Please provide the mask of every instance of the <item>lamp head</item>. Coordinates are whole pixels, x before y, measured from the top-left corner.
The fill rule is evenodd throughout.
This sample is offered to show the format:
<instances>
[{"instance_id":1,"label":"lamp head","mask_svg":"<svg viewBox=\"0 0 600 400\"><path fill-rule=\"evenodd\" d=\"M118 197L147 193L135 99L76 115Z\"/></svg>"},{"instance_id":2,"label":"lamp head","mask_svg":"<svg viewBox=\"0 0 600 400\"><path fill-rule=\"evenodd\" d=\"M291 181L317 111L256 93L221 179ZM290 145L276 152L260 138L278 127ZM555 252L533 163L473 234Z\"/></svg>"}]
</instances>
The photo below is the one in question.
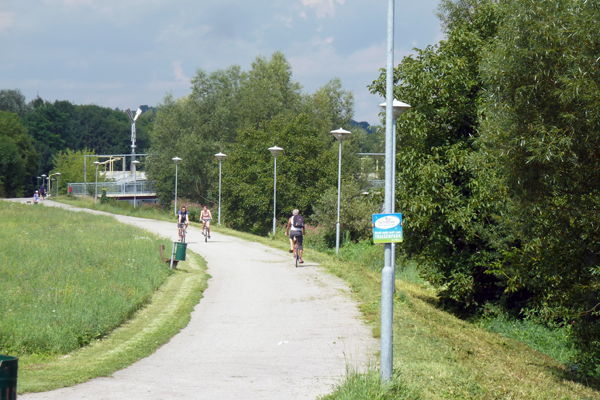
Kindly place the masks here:
<instances>
[{"instance_id":1,"label":"lamp head","mask_svg":"<svg viewBox=\"0 0 600 400\"><path fill-rule=\"evenodd\" d=\"M174 157L173 159L172 157L172 161L176 162L174 163L177 164L182 160L182 159L178 157Z\"/></svg>"},{"instance_id":2,"label":"lamp head","mask_svg":"<svg viewBox=\"0 0 600 400\"><path fill-rule=\"evenodd\" d=\"M338 129L330 132L334 135L334 137L340 141L344 140L347 137L351 134L351 132L343 129L341 128Z\"/></svg>"},{"instance_id":3,"label":"lamp head","mask_svg":"<svg viewBox=\"0 0 600 400\"><path fill-rule=\"evenodd\" d=\"M215 156L219 161L223 160L226 156L227 155L221 152L220 152L216 154L215 155Z\"/></svg>"},{"instance_id":4,"label":"lamp head","mask_svg":"<svg viewBox=\"0 0 600 400\"><path fill-rule=\"evenodd\" d=\"M411 106L407 104L394 99L393 102L393 118L396 119L400 117L407 109L412 107ZM384 103L379 104L379 106L386 110L387 102L382 102Z\"/></svg>"},{"instance_id":5,"label":"lamp head","mask_svg":"<svg viewBox=\"0 0 600 400\"><path fill-rule=\"evenodd\" d=\"M280 147L274 146L267 149L275 156L275 157L284 150Z\"/></svg>"}]
</instances>

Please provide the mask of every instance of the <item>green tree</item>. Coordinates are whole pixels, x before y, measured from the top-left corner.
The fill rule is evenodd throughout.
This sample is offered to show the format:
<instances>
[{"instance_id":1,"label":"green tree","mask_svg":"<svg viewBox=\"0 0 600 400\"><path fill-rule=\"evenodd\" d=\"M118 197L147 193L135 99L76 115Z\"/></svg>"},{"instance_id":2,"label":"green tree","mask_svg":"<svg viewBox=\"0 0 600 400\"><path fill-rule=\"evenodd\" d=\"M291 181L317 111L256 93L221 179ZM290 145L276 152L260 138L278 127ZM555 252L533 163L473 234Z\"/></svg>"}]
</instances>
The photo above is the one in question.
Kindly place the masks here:
<instances>
[{"instance_id":1,"label":"green tree","mask_svg":"<svg viewBox=\"0 0 600 400\"><path fill-rule=\"evenodd\" d=\"M232 148L227 160L223 165L223 202L225 222L239 229L264 234L271 230L273 214L274 163L272 155L267 148L276 145L283 148L284 152L277 157L277 220L284 221L291 215L291 211L296 208L304 215L312 215L314 203L326 189L334 186L337 178L337 158L332 149L333 136L328 133L323 134L315 119L308 114L281 113L256 129L249 126L239 132L237 142Z\"/></svg>"},{"instance_id":2,"label":"green tree","mask_svg":"<svg viewBox=\"0 0 600 400\"><path fill-rule=\"evenodd\" d=\"M32 179L35 175L38 154L35 150L33 138L27 133L27 129L21 124L21 121L17 114L5 111L0 111L0 197L19 197L27 194L31 194L33 187Z\"/></svg>"},{"instance_id":3,"label":"green tree","mask_svg":"<svg viewBox=\"0 0 600 400\"><path fill-rule=\"evenodd\" d=\"M476 151L474 140L478 137L479 103L481 98L482 80L478 70L482 52L492 42L500 16L496 1L467 0L456 3L444 1L441 8L445 21L447 39L421 50L415 49L416 54L404 58L394 71L394 96L413 107L397 120L396 211L402 212L405 231L403 251L419 262L423 276L438 288L442 301L462 307L473 308L501 295L503 289L496 286L497 279L485 273L490 262L496 259L496 254L488 236L491 229L488 216L494 211L494 201L480 184L490 177L481 174L473 158ZM385 70L370 87L372 92L385 96ZM458 18L465 9L469 10L469 19Z\"/></svg>"},{"instance_id":4,"label":"green tree","mask_svg":"<svg viewBox=\"0 0 600 400\"><path fill-rule=\"evenodd\" d=\"M351 180L344 183L341 188L340 205L340 236L345 238L346 232L351 240L369 240L372 236L372 214L378 213L380 209L380 200L379 196L375 196L371 193L366 194L356 182ZM311 219L320 225L325 229L325 234L327 242L335 244L336 225L337 223L337 187L334 186L327 189L317 200L313 208L314 212Z\"/></svg>"},{"instance_id":5,"label":"green tree","mask_svg":"<svg viewBox=\"0 0 600 400\"><path fill-rule=\"evenodd\" d=\"M22 118L27 114L33 111L33 106L26 104L26 99L19 89L13 90L0 90L0 111L8 111L16 114Z\"/></svg>"},{"instance_id":6,"label":"green tree","mask_svg":"<svg viewBox=\"0 0 600 400\"><path fill-rule=\"evenodd\" d=\"M509 291L528 291L534 295L532 307L539 315L570 322L580 350L581 367L588 372L600 373L600 227L600 115L600 72L598 68L600 53L600 34L595 23L600 17L600 5L596 2L573 0L507 1L507 12L520 17L507 19L499 31L495 45L488 50L482 69L487 88L483 110L485 116L480 140L488 167L497 170L503 178L498 188L506 188L511 199L509 213L497 216L496 220L509 234L501 237L498 246L504 248L504 259L496 264L496 277L503 280Z\"/></svg>"},{"instance_id":7,"label":"green tree","mask_svg":"<svg viewBox=\"0 0 600 400\"><path fill-rule=\"evenodd\" d=\"M94 155L95 151L86 149L82 150L72 150L68 149L60 152L53 155L52 160L54 167L51 173L60 172L59 187L59 193L66 194L68 190L68 183L79 183L84 182L84 155ZM96 176L96 170L92 162L99 160L95 157L88 157L87 163L88 167L85 173L88 182L95 182ZM98 175L98 182L106 181L100 169Z\"/></svg>"}]
</instances>

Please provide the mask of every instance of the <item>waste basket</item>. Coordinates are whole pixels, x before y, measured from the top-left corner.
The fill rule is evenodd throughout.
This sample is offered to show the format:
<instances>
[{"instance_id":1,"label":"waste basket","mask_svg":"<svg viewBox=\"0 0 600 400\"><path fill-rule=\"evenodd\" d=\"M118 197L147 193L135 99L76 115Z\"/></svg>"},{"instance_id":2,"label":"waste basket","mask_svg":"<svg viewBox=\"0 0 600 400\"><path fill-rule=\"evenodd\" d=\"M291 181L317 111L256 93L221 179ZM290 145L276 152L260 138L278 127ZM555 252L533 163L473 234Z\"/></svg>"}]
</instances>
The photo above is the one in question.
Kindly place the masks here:
<instances>
[{"instance_id":1,"label":"waste basket","mask_svg":"<svg viewBox=\"0 0 600 400\"><path fill-rule=\"evenodd\" d=\"M185 261L187 245L187 243L177 242L176 243L176 251L174 260L181 261Z\"/></svg>"},{"instance_id":2,"label":"waste basket","mask_svg":"<svg viewBox=\"0 0 600 400\"><path fill-rule=\"evenodd\" d=\"M16 400L17 392L17 380L18 358L4 355L0 355L0 400Z\"/></svg>"}]
</instances>

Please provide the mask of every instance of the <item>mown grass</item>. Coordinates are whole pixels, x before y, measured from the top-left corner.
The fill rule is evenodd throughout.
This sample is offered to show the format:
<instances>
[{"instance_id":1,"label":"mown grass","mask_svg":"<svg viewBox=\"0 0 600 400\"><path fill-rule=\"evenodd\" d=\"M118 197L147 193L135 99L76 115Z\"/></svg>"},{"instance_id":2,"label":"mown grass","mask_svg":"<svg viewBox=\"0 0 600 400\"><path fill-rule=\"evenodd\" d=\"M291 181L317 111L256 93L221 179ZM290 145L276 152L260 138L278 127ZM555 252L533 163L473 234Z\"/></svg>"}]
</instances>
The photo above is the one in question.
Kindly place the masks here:
<instances>
[{"instance_id":1,"label":"mown grass","mask_svg":"<svg viewBox=\"0 0 600 400\"><path fill-rule=\"evenodd\" d=\"M89 345L63 356L55 355L24 355L19 361L18 393L46 391L79 383L101 376L109 376L116 371L132 364L139 359L149 356L187 325L194 307L198 304L207 285L206 264L202 258L188 251L185 263L180 263L177 269L153 295L146 306L136 312L132 318L100 340L94 341Z\"/></svg>"},{"instance_id":2,"label":"mown grass","mask_svg":"<svg viewBox=\"0 0 600 400\"><path fill-rule=\"evenodd\" d=\"M363 375L352 372L324 399L369 399L373 398L450 399L600 399L599 382L593 380L583 381L570 374L564 363L568 356L568 341L562 332L555 334L538 326L501 320L501 317L475 323L462 320L440 309L435 290L419 278L414 265L399 258L397 262L394 310L394 376L389 385L381 386L376 370ZM365 319L372 327L374 337L380 337L380 313L381 269L383 265L383 247L362 243L345 243L337 257L331 249L321 253L310 249L311 240L307 237L306 261L319 263L325 269L348 282L353 291ZM290 244L280 228L274 237L260 237L219 227L215 223L214 229L223 233L285 250ZM531 344L531 337L537 337L537 346ZM539 350L527 345L521 341L529 343Z\"/></svg>"}]
</instances>

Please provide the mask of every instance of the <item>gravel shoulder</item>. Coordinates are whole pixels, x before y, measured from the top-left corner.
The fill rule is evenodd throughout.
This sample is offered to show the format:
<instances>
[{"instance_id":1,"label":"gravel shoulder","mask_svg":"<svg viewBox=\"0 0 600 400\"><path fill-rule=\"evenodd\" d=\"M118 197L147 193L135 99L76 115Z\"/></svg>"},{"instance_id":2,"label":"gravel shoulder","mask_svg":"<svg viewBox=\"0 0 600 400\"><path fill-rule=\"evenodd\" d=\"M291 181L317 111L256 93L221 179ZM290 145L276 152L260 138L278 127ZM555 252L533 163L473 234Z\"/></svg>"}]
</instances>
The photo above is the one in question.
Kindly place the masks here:
<instances>
[{"instance_id":1,"label":"gravel shoulder","mask_svg":"<svg viewBox=\"0 0 600 400\"><path fill-rule=\"evenodd\" d=\"M188 249L200 255L206 260L211 278L200 302L194 309L189 325L152 355L106 378L100 378L81 384L48 392L20 395L19 399L87 399L98 400L119 398L132 399L313 399L333 391L333 385L343 378L348 367L361 370L374 363L378 344L365 324L345 282L327 273L317 265L308 263L296 269L289 253L215 232L206 244L199 229L191 227L188 231ZM111 215L119 221L137 226L175 241L177 234L174 223L117 215ZM107 214L100 212L80 209L47 200L43 205L61 207L77 211Z\"/></svg>"}]
</instances>

